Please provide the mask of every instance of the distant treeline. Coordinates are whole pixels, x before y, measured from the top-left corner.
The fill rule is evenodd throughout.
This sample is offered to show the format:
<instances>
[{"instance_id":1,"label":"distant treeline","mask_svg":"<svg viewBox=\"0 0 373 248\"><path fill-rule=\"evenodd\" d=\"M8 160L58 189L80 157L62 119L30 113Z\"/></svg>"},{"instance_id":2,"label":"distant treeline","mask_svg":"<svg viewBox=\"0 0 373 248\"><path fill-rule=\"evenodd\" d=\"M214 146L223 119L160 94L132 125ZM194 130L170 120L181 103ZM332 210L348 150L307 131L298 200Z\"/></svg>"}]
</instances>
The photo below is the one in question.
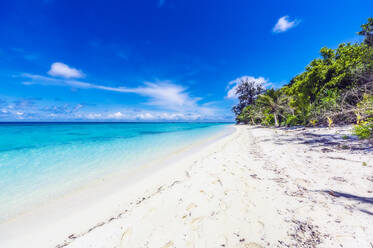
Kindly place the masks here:
<instances>
[{"instance_id":1,"label":"distant treeline","mask_svg":"<svg viewBox=\"0 0 373 248\"><path fill-rule=\"evenodd\" d=\"M233 107L237 123L243 123L256 125L279 126L309 125L314 126L319 125L348 124L355 123L355 133L362 138L372 137L373 133L373 18L368 18L368 23L361 25L361 31L357 33L365 38L362 43L342 43L336 50L324 47L320 50L321 58L314 59L305 69L302 73L296 76L286 85L278 89L266 89L256 82L243 79L235 91L240 103Z\"/></svg>"}]
</instances>

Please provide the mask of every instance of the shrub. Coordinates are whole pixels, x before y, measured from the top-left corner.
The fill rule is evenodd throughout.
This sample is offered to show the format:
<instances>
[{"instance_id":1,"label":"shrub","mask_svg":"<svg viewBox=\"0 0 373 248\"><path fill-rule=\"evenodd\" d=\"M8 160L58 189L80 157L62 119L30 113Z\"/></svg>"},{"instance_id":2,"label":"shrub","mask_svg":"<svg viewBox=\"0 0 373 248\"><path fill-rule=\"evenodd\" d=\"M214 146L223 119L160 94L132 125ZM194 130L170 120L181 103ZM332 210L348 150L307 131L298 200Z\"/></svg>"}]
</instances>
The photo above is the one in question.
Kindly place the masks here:
<instances>
[{"instance_id":1,"label":"shrub","mask_svg":"<svg viewBox=\"0 0 373 248\"><path fill-rule=\"evenodd\" d=\"M357 109L356 113L357 119L357 125L355 125L353 132L356 135L361 139L365 139L372 138L373 136L373 97L372 95L364 94L363 99L362 101L357 104Z\"/></svg>"},{"instance_id":2,"label":"shrub","mask_svg":"<svg viewBox=\"0 0 373 248\"><path fill-rule=\"evenodd\" d=\"M309 121L312 126L315 127L317 123L317 120L313 119L312 119Z\"/></svg>"},{"instance_id":3,"label":"shrub","mask_svg":"<svg viewBox=\"0 0 373 248\"><path fill-rule=\"evenodd\" d=\"M293 115L288 115L286 119L286 125L289 126L294 126L298 124L298 120L297 116Z\"/></svg>"},{"instance_id":4,"label":"shrub","mask_svg":"<svg viewBox=\"0 0 373 248\"><path fill-rule=\"evenodd\" d=\"M372 137L373 135L373 118L370 118L366 121L360 122L360 124L359 124L354 127L353 133L359 137L361 139L367 139Z\"/></svg>"},{"instance_id":5,"label":"shrub","mask_svg":"<svg viewBox=\"0 0 373 248\"><path fill-rule=\"evenodd\" d=\"M274 125L275 123L274 115L272 114L266 114L264 119L262 123L262 124L267 126Z\"/></svg>"}]
</instances>

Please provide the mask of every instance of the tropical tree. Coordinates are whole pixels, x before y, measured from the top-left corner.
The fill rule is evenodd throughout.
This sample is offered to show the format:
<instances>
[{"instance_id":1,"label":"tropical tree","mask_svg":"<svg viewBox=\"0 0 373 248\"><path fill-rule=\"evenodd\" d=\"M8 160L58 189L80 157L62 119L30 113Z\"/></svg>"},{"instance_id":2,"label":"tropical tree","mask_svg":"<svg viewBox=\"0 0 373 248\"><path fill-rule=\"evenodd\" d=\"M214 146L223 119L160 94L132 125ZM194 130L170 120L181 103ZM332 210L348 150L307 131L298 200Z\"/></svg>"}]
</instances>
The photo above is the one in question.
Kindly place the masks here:
<instances>
[{"instance_id":1,"label":"tropical tree","mask_svg":"<svg viewBox=\"0 0 373 248\"><path fill-rule=\"evenodd\" d=\"M239 99L239 103L233 107L237 122L268 125L294 125L339 124L356 123L356 133L360 138L373 137L373 115L372 111L373 105L373 18L368 18L368 22L361 26L362 30L358 34L364 36L364 42L352 44L340 44L335 50L325 47L320 50L320 57L313 60L308 64L303 72L291 79L290 83L277 90L271 89L264 92L262 85L247 79L240 82L236 89L236 94Z\"/></svg>"},{"instance_id":2,"label":"tropical tree","mask_svg":"<svg viewBox=\"0 0 373 248\"><path fill-rule=\"evenodd\" d=\"M274 90L273 88L268 90L263 94L258 97L256 103L268 109L269 113L273 114L276 128L277 127L279 126L279 118L282 112L286 109L287 103L287 97L279 90Z\"/></svg>"},{"instance_id":3,"label":"tropical tree","mask_svg":"<svg viewBox=\"0 0 373 248\"><path fill-rule=\"evenodd\" d=\"M253 125L255 125L263 122L265 116L263 107L255 103L254 104L246 106L242 111L240 115L236 116L238 117L236 118L239 123L243 123L247 124L249 123Z\"/></svg>"},{"instance_id":4,"label":"tropical tree","mask_svg":"<svg viewBox=\"0 0 373 248\"><path fill-rule=\"evenodd\" d=\"M232 108L232 109L236 116L239 116L245 107L253 104L258 95L262 93L264 89L263 85L255 81L250 81L249 79L243 78L245 79L240 79L240 81L235 91L235 93L238 97L239 103Z\"/></svg>"},{"instance_id":5,"label":"tropical tree","mask_svg":"<svg viewBox=\"0 0 373 248\"><path fill-rule=\"evenodd\" d=\"M361 35L365 37L364 42L368 45L372 47L373 47L373 18L368 18L368 22L360 26L363 29L356 34Z\"/></svg>"}]
</instances>

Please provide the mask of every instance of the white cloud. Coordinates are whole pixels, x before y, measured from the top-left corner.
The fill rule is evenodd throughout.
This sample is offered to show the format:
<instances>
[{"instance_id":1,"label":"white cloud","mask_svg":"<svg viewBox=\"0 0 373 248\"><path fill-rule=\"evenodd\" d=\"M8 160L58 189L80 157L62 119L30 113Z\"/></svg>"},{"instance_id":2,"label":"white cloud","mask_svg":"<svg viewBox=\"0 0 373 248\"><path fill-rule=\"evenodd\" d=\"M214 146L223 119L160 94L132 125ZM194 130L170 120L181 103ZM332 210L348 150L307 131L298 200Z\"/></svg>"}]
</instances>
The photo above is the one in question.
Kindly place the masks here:
<instances>
[{"instance_id":1,"label":"white cloud","mask_svg":"<svg viewBox=\"0 0 373 248\"><path fill-rule=\"evenodd\" d=\"M290 21L289 16L284 16L280 18L279 18L276 24L273 28L273 32L278 33L284 32L290 29L291 28L295 27L300 22L297 20Z\"/></svg>"},{"instance_id":2,"label":"white cloud","mask_svg":"<svg viewBox=\"0 0 373 248\"><path fill-rule=\"evenodd\" d=\"M161 112L142 110L125 110L123 111L119 111L114 113L106 114L108 115L96 114L90 114L91 119L112 119L123 120L134 121L138 120L145 121L157 121L161 120L165 121L186 120L190 120L193 116L189 114L177 113ZM196 119L195 115L194 114L194 119ZM197 116L200 117L200 115Z\"/></svg>"},{"instance_id":3,"label":"white cloud","mask_svg":"<svg viewBox=\"0 0 373 248\"><path fill-rule=\"evenodd\" d=\"M85 76L83 72L74 68L72 68L65 64L60 62L56 62L51 65L51 69L48 72L49 75L54 76L62 77L67 78L81 78Z\"/></svg>"},{"instance_id":4,"label":"white cloud","mask_svg":"<svg viewBox=\"0 0 373 248\"><path fill-rule=\"evenodd\" d=\"M202 98L191 97L184 87L167 81L155 82L157 83L146 82L141 86L132 88L124 87L114 87L106 86L73 80L58 79L30 74L22 74L22 76L31 79L31 81L22 82L25 85L39 84L46 85L67 86L84 89L95 89L107 91L111 91L125 93L132 93L147 97L150 99L146 104L171 109L181 109L179 108L187 109L196 107L196 103Z\"/></svg>"},{"instance_id":5,"label":"white cloud","mask_svg":"<svg viewBox=\"0 0 373 248\"><path fill-rule=\"evenodd\" d=\"M124 117L125 115L120 112L115 112L117 113L110 114L109 113L108 118L119 119L125 118Z\"/></svg>"},{"instance_id":6,"label":"white cloud","mask_svg":"<svg viewBox=\"0 0 373 248\"><path fill-rule=\"evenodd\" d=\"M153 114L149 113L143 113L136 115L136 118L143 120L152 120L156 118Z\"/></svg>"},{"instance_id":7,"label":"white cloud","mask_svg":"<svg viewBox=\"0 0 373 248\"><path fill-rule=\"evenodd\" d=\"M158 112L145 112L143 113L142 113L135 115L135 119L144 120L155 120L172 121L191 120L195 120L201 117L201 115L194 114L188 113L178 113Z\"/></svg>"},{"instance_id":8,"label":"white cloud","mask_svg":"<svg viewBox=\"0 0 373 248\"><path fill-rule=\"evenodd\" d=\"M78 111L85 106L81 105L83 104L77 104L72 110L73 112Z\"/></svg>"},{"instance_id":9,"label":"white cloud","mask_svg":"<svg viewBox=\"0 0 373 248\"><path fill-rule=\"evenodd\" d=\"M102 118L102 114L98 113L88 113L86 116L87 119L98 119Z\"/></svg>"},{"instance_id":10,"label":"white cloud","mask_svg":"<svg viewBox=\"0 0 373 248\"><path fill-rule=\"evenodd\" d=\"M171 121L186 120L223 120L227 111L220 108L216 107L216 103L211 102L201 103L201 98L197 97L191 95L184 86L176 84L170 81L145 82L141 85L137 87L117 87L105 86L100 84L96 84L70 79L63 79L30 74L20 75L28 80L22 84L29 86L33 84L71 87L77 89L94 89L98 90L132 94L136 94L145 98L143 105L148 105L151 110L142 109L134 111L124 110L119 109L111 113L104 112L98 113L81 113L83 116L74 116L90 119L108 119L133 120L167 120ZM82 106L78 105L74 108L79 111Z\"/></svg>"},{"instance_id":11,"label":"white cloud","mask_svg":"<svg viewBox=\"0 0 373 248\"><path fill-rule=\"evenodd\" d=\"M194 121L198 120L202 121L207 120L215 121L219 120L222 121L231 120L231 116L227 117L223 115L214 111L211 115L196 111L183 112L179 111L163 111L140 109L129 109L123 109L109 113L98 112L94 113L93 112L76 114L75 117L78 117L82 119L99 120L106 120L129 121ZM227 113L224 111L225 115Z\"/></svg>"},{"instance_id":12,"label":"white cloud","mask_svg":"<svg viewBox=\"0 0 373 248\"><path fill-rule=\"evenodd\" d=\"M237 87L241 84L242 81L252 81L256 83L254 84L261 85L264 87L267 87L272 84L269 81L263 77L259 77L257 78L250 76L242 76L228 83L228 87L227 88L229 89L227 93L227 98L233 99L237 98L236 91Z\"/></svg>"},{"instance_id":13,"label":"white cloud","mask_svg":"<svg viewBox=\"0 0 373 248\"><path fill-rule=\"evenodd\" d=\"M200 98L191 97L186 91L186 88L176 84L174 84L168 81L161 82L155 83L146 82L144 86L136 88L131 89L127 89L127 92L132 92L144 96L150 97L150 101L147 102L147 104L152 105L175 109L186 108L191 108L195 107Z\"/></svg>"},{"instance_id":14,"label":"white cloud","mask_svg":"<svg viewBox=\"0 0 373 248\"><path fill-rule=\"evenodd\" d=\"M169 112L159 112L153 111L137 110L135 113L132 109L127 111L118 112L110 114L109 114L105 116L97 116L96 120L97 119L117 119L131 121L139 121L137 120L146 121L183 121L187 120L190 121L194 120L201 119L202 116L198 114L189 113Z\"/></svg>"}]
</instances>

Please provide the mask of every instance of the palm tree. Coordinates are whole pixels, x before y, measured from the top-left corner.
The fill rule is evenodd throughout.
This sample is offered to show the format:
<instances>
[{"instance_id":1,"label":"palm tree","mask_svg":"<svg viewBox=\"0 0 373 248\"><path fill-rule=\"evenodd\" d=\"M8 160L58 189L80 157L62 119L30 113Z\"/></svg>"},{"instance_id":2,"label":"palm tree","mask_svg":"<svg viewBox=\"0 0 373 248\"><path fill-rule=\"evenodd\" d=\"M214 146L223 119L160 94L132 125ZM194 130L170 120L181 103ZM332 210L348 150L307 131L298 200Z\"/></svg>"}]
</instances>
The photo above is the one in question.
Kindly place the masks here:
<instances>
[{"instance_id":1,"label":"palm tree","mask_svg":"<svg viewBox=\"0 0 373 248\"><path fill-rule=\"evenodd\" d=\"M257 103L262 106L269 109L271 114L273 114L275 122L275 126L278 127L279 125L279 115L280 117L282 111L287 108L287 97L279 90L269 89L271 90L268 90L257 98Z\"/></svg>"},{"instance_id":2,"label":"palm tree","mask_svg":"<svg viewBox=\"0 0 373 248\"><path fill-rule=\"evenodd\" d=\"M365 24L361 25L362 30L356 34L361 35L365 37L364 42L368 45L373 47L373 18L368 18L368 22Z\"/></svg>"}]
</instances>

